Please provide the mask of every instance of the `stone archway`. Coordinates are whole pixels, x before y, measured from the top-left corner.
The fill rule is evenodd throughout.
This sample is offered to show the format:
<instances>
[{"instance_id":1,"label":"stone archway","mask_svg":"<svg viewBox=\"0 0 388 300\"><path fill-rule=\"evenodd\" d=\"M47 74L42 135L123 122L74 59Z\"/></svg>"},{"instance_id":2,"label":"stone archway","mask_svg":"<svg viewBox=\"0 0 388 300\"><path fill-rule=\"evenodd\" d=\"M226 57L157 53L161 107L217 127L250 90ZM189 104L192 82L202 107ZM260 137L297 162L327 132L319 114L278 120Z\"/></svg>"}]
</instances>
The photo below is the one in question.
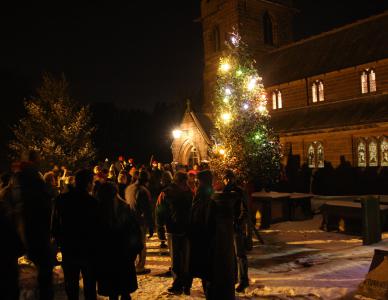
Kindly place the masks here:
<instances>
[{"instance_id":1,"label":"stone archway","mask_svg":"<svg viewBox=\"0 0 388 300\"><path fill-rule=\"evenodd\" d=\"M182 145L179 152L179 161L183 163L188 165L199 164L201 160L200 153L197 148L190 140L186 140Z\"/></svg>"}]
</instances>

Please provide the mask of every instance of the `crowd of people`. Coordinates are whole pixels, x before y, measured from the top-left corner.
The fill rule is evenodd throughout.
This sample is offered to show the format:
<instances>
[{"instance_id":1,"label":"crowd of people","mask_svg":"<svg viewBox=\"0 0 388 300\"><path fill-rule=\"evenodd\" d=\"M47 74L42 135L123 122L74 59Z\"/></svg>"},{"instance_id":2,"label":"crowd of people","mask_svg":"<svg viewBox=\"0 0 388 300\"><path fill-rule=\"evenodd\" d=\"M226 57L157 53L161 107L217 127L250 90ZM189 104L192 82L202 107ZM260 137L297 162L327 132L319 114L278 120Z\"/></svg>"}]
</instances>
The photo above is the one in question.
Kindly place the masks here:
<instances>
[{"instance_id":1,"label":"crowd of people","mask_svg":"<svg viewBox=\"0 0 388 300\"><path fill-rule=\"evenodd\" d=\"M121 157L113 164L105 162L95 166L93 170L83 169L73 173L64 167L56 167L42 175L39 168L39 155L31 150L27 159L22 160L13 171L2 175L0 198L0 232L4 242L0 250L0 268L6 276L0 282L0 295L6 299L18 299L19 294L18 277L18 258L25 254L35 265L38 271L39 299L53 299L54 295L52 279L52 272L58 251L62 254L61 263L63 269L66 293L69 299L79 299L79 279L82 274L84 299L97 299L97 294L114 299L131 299L130 294L138 288L137 275L151 273L150 269L146 268L146 241L157 232L161 249L168 247L171 263L172 286L167 289L170 294L190 294L193 278L201 278L206 299L211 299L212 278L211 269L215 228L215 206L212 196L214 192L214 182L212 174L206 165L201 166L195 165L191 169L153 162L150 166L136 166L131 158L126 161ZM235 252L237 292L243 292L249 285L245 233L248 215L247 199L244 192L238 185L232 171L228 170L223 176L222 191L238 195L234 204L233 232Z\"/></svg>"}]
</instances>

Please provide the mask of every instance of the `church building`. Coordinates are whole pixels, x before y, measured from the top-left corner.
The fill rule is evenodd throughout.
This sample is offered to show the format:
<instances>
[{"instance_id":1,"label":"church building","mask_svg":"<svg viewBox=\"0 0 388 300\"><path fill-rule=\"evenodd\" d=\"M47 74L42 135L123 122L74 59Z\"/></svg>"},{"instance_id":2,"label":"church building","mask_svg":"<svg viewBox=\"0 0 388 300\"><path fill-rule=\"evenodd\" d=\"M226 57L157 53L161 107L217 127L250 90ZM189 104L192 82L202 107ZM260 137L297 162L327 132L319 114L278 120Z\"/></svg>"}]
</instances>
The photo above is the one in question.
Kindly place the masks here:
<instances>
[{"instance_id":1,"label":"church building","mask_svg":"<svg viewBox=\"0 0 388 300\"><path fill-rule=\"evenodd\" d=\"M285 157L291 153L300 157L300 163L307 163L310 168L323 168L326 160L336 167L340 162L340 157L344 158L356 167L388 167L388 11L299 41L293 41L293 20L297 12L292 5L292 1L282 0L201 0L201 20L203 32L204 58L204 105L201 112L195 112L188 106L179 129L175 130L172 148L174 161L183 164L191 164L209 160L211 140L212 99L214 95L218 62L224 48L225 36L235 28L247 44L257 63L258 72L262 76L268 99L268 109L271 116L271 123L279 135Z\"/></svg>"}]
</instances>

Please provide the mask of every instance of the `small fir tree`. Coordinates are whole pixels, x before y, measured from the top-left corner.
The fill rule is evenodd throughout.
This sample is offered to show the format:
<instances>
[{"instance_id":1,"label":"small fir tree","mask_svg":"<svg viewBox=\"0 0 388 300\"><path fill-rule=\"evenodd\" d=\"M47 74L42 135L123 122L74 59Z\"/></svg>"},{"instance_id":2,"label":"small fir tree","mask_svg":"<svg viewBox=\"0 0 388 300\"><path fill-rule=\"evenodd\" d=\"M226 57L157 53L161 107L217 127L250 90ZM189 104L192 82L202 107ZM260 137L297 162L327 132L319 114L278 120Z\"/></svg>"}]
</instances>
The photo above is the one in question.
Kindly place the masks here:
<instances>
[{"instance_id":1,"label":"small fir tree","mask_svg":"<svg viewBox=\"0 0 388 300\"><path fill-rule=\"evenodd\" d=\"M241 180L246 182L259 181L263 187L267 187L278 177L280 165L280 146L278 138L269 124L270 118L267 108L267 99L262 80L254 66L255 62L248 54L247 47L241 40L240 36L236 33L231 33L226 43L227 48L220 60L217 77L217 84L215 96L213 103L215 122L213 156L210 163L214 172L219 176L227 169L233 170Z\"/></svg>"},{"instance_id":2,"label":"small fir tree","mask_svg":"<svg viewBox=\"0 0 388 300\"><path fill-rule=\"evenodd\" d=\"M95 155L95 150L92 144L92 136L95 129L91 124L91 118L89 107L80 105L73 100L69 95L68 88L68 84L63 75L59 80L48 74L44 74L43 79L42 86L37 89L37 96L25 101L26 116L19 121L13 128L15 139L10 143L10 147L13 152L17 156L26 151L33 150L39 152L44 162L50 165L57 164L64 165L75 170L78 168L84 167L94 159Z\"/></svg>"}]
</instances>

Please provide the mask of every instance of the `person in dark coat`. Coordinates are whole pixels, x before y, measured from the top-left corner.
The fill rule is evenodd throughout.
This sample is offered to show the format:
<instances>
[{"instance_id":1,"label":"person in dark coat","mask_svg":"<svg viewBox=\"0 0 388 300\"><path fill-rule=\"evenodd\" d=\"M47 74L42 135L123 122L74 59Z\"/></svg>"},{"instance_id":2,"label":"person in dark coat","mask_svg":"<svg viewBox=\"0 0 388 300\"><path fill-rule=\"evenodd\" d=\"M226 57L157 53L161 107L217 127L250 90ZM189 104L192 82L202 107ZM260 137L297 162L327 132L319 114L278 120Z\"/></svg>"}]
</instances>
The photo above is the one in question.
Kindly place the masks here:
<instances>
[{"instance_id":1,"label":"person in dark coat","mask_svg":"<svg viewBox=\"0 0 388 300\"><path fill-rule=\"evenodd\" d=\"M249 286L248 271L248 262L246 254L245 238L244 233L244 226L246 225L248 216L248 211L247 198L243 190L237 185L235 176L232 170L227 170L224 175L223 180L225 186L223 190L224 193L236 193L238 196L235 201L234 206L234 219L233 223L234 231L234 236L233 234L234 241L235 255L237 260L238 282L239 283L236 289L237 292L242 292Z\"/></svg>"},{"instance_id":2,"label":"person in dark coat","mask_svg":"<svg viewBox=\"0 0 388 300\"><path fill-rule=\"evenodd\" d=\"M23 246L19 235L17 231L15 219L10 201L8 201L11 193L11 185L10 185L3 188L0 193L0 234L2 242L2 246L0 248L0 268L1 272L0 281L0 291L1 299L10 300L19 299L19 280L18 261L18 257L23 255Z\"/></svg>"},{"instance_id":3,"label":"person in dark coat","mask_svg":"<svg viewBox=\"0 0 388 300\"><path fill-rule=\"evenodd\" d=\"M110 183L103 183L100 187L97 193L97 197L99 204L99 228L98 226L99 244L97 258L97 273L98 293L104 296L108 296L111 300L120 298L123 300L131 299L130 293L134 292L138 288L134 262L137 255L142 249L141 235L140 228L133 213L130 208L118 195L116 186Z\"/></svg>"},{"instance_id":4,"label":"person in dark coat","mask_svg":"<svg viewBox=\"0 0 388 300\"><path fill-rule=\"evenodd\" d=\"M205 295L211 284L212 272L213 269L212 264L214 248L215 232L215 219L214 215L215 211L215 203L210 199L213 193L212 182L212 174L209 170L205 170L198 173L197 177L199 182L199 186L192 205L189 236L190 242L190 273L192 277L201 279L205 294Z\"/></svg>"},{"instance_id":5,"label":"person in dark coat","mask_svg":"<svg viewBox=\"0 0 388 300\"><path fill-rule=\"evenodd\" d=\"M39 166L40 158L38 153L31 150L25 160L20 164L20 170L14 174L14 183L12 189L12 198L16 221L18 230L25 247L27 256L36 266L38 271L39 299L53 299L54 295L53 293L52 274L54 259L51 244L51 233L50 235L52 204L51 199L47 191L45 183L39 170Z\"/></svg>"},{"instance_id":6,"label":"person in dark coat","mask_svg":"<svg viewBox=\"0 0 388 300\"><path fill-rule=\"evenodd\" d=\"M69 192L61 195L56 199L53 221L53 235L62 253L62 265L64 273L65 285L66 292L69 299L79 299L79 277L81 272L83 279L84 291L85 299L95 300L97 298L96 291L96 286L95 263L97 244L96 238L96 229L98 225L98 207L97 200L89 194L92 190L93 178L93 173L86 169L77 172L75 178L75 188Z\"/></svg>"},{"instance_id":7,"label":"person in dark coat","mask_svg":"<svg viewBox=\"0 0 388 300\"><path fill-rule=\"evenodd\" d=\"M149 179L148 171L143 171L139 173L138 180L134 183L127 187L125 191L125 198L126 202L129 206L133 212L139 224L142 234L142 240L143 248L141 252L138 256L136 260L136 274L145 274L150 273L151 270L145 268L146 260L146 237L147 229L148 227L149 237L150 239L153 235L154 231L154 222L151 205L152 201L150 192L146 186Z\"/></svg>"},{"instance_id":8,"label":"person in dark coat","mask_svg":"<svg viewBox=\"0 0 388 300\"><path fill-rule=\"evenodd\" d=\"M170 254L172 262L172 272L174 280L172 286L168 290L169 293L180 294L183 292L190 295L190 290L191 282L189 272L189 246L188 233L190 222L190 218L193 195L187 183L187 174L183 172L177 172L174 177L174 182L165 188L158 197L157 210L156 208L158 226L165 226L167 232L170 249Z\"/></svg>"}]
</instances>

